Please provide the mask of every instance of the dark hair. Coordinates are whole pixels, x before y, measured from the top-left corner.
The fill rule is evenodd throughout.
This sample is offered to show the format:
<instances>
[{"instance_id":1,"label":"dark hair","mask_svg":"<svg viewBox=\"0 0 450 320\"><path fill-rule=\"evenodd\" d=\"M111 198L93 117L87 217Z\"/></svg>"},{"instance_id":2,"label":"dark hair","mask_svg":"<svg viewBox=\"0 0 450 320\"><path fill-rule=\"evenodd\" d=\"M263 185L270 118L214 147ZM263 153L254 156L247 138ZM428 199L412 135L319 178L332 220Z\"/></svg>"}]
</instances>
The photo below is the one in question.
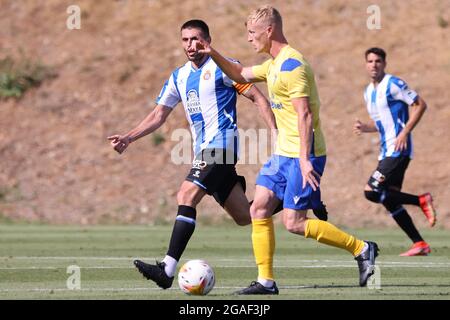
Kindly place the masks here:
<instances>
[{"instance_id":1,"label":"dark hair","mask_svg":"<svg viewBox=\"0 0 450 320\"><path fill-rule=\"evenodd\" d=\"M193 19L195 20L190 20L184 23L181 28L180 30L194 28L201 30L205 38L210 38L209 29L208 25L203 21L201 20Z\"/></svg>"},{"instance_id":2,"label":"dark hair","mask_svg":"<svg viewBox=\"0 0 450 320\"><path fill-rule=\"evenodd\" d=\"M367 56L372 53L382 58L383 61L386 61L386 53L383 49L375 47L371 48L369 48L365 53L365 57L367 60Z\"/></svg>"}]
</instances>

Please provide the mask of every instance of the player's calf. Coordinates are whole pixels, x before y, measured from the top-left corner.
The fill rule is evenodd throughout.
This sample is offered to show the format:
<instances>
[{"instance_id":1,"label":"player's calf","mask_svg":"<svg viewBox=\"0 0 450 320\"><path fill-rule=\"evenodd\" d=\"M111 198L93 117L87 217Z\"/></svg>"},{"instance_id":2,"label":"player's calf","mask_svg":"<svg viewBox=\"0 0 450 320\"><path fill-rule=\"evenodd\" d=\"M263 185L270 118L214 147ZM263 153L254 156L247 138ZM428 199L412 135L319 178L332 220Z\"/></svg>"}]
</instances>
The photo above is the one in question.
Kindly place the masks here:
<instances>
[{"instance_id":1,"label":"player's calf","mask_svg":"<svg viewBox=\"0 0 450 320\"><path fill-rule=\"evenodd\" d=\"M286 209L284 210L288 210L289 213L284 215L283 218L283 222L287 230L292 233L300 235L304 235L305 233L307 217L306 216L306 211L295 210L291 209Z\"/></svg>"},{"instance_id":2,"label":"player's calf","mask_svg":"<svg viewBox=\"0 0 450 320\"><path fill-rule=\"evenodd\" d=\"M365 190L364 193L366 199L372 202L377 203L382 203L382 194L379 192L371 190Z\"/></svg>"}]
</instances>

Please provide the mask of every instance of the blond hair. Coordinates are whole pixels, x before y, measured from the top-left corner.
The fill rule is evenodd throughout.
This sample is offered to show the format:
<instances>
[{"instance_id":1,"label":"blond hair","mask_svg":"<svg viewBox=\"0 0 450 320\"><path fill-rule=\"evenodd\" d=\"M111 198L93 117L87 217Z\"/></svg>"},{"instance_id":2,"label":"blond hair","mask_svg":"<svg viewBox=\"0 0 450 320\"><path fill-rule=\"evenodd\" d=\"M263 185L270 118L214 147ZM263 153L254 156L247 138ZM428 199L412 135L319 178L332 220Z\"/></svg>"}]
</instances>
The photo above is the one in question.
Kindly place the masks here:
<instances>
[{"instance_id":1,"label":"blond hair","mask_svg":"<svg viewBox=\"0 0 450 320\"><path fill-rule=\"evenodd\" d=\"M250 22L254 23L260 21L262 21L268 24L275 25L282 27L282 18L278 10L273 7L269 5L265 5L251 12L247 19L247 23Z\"/></svg>"}]
</instances>

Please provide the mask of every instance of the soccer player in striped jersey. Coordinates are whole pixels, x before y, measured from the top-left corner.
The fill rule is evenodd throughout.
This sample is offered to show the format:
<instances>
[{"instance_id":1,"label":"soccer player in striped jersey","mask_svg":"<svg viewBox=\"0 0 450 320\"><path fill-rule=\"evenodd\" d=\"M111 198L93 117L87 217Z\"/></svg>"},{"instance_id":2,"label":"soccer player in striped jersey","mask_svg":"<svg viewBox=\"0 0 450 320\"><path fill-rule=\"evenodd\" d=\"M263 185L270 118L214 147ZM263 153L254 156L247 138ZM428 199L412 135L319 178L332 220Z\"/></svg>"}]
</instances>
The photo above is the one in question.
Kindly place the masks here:
<instances>
[{"instance_id":1,"label":"soccer player in striped jersey","mask_svg":"<svg viewBox=\"0 0 450 320\"><path fill-rule=\"evenodd\" d=\"M415 226L410 216L403 205L407 204L419 206L427 218L432 227L436 222L436 212L434 208L431 195L427 193L418 196L400 192L407 167L413 155L413 148L411 132L420 120L427 107L425 101L402 80L392 75L385 73L386 63L386 52L380 48L370 48L365 52L366 65L371 81L364 93L365 102L372 122L366 123L356 120L353 131L358 135L364 132L379 132L380 138L380 153L378 158L379 162L378 166L369 179L364 191L367 199L373 202L382 204L388 211L392 217L413 242L413 246L407 251L399 255L405 256L428 255L431 251L429 244L425 242ZM408 114L411 106L411 116Z\"/></svg>"},{"instance_id":2,"label":"soccer player in striped jersey","mask_svg":"<svg viewBox=\"0 0 450 320\"><path fill-rule=\"evenodd\" d=\"M239 83L263 81L267 83L271 104L279 131L276 152L262 168L256 182L256 189L253 203L250 210L252 221L252 243L258 271L258 279L248 287L236 293L241 294L278 294L279 291L274 280L273 269L273 259L275 244L274 229L271 214L280 201L283 205L283 221L286 229L292 233L315 239L319 242L346 250L354 256L359 266L359 282L361 286L366 286L368 278L375 272L375 259L378 253L377 243L362 241L351 235L344 232L328 222L307 217L307 210L320 207L320 178L324 171L326 159L326 149L319 116L320 102L312 68L302 55L289 45L283 33L281 16L277 10L270 6L264 6L251 13L247 20L248 40L258 53L267 53L271 58L259 66L247 67L232 63L221 55L207 43L199 43L200 51L208 53L226 74Z\"/></svg>"},{"instance_id":3,"label":"soccer player in striped jersey","mask_svg":"<svg viewBox=\"0 0 450 320\"><path fill-rule=\"evenodd\" d=\"M211 38L207 24L200 20L189 20L181 28L181 40L188 62L173 72L163 87L156 101L156 107L138 126L124 135L115 135L108 137L117 153L123 153L129 144L159 128L180 101L183 105L193 138L193 147L195 156L192 167L177 195L178 211L167 253L163 260L154 265L138 260L134 261L135 266L147 279L152 280L160 287L164 289L171 287L178 262L186 247L196 225L196 206L206 194L213 196L238 225L248 225L251 221L249 212L250 206L245 194L245 178L237 175L235 166L238 158L238 138L236 105L237 95L241 94L256 104L269 128L276 130L275 119L267 100L257 87L249 84L238 84L225 75L212 59L208 55L200 53L195 49L195 43L200 41L210 42ZM234 64L238 64L235 60L229 60Z\"/></svg>"}]
</instances>

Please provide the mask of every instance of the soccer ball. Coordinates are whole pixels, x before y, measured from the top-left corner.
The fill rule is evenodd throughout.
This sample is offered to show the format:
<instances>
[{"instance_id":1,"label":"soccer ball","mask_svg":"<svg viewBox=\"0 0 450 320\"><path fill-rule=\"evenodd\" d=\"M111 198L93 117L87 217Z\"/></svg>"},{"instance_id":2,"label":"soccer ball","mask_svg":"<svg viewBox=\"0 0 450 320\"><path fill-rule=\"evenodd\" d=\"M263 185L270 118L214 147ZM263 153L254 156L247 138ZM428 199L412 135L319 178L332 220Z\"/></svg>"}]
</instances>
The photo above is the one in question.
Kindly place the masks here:
<instances>
[{"instance_id":1,"label":"soccer ball","mask_svg":"<svg viewBox=\"0 0 450 320\"><path fill-rule=\"evenodd\" d=\"M202 260L190 260L183 265L180 269L178 276L178 283L181 290L185 293L189 295L207 295L213 288L215 284L215 277L214 272L210 265L206 261Z\"/></svg>"}]
</instances>

